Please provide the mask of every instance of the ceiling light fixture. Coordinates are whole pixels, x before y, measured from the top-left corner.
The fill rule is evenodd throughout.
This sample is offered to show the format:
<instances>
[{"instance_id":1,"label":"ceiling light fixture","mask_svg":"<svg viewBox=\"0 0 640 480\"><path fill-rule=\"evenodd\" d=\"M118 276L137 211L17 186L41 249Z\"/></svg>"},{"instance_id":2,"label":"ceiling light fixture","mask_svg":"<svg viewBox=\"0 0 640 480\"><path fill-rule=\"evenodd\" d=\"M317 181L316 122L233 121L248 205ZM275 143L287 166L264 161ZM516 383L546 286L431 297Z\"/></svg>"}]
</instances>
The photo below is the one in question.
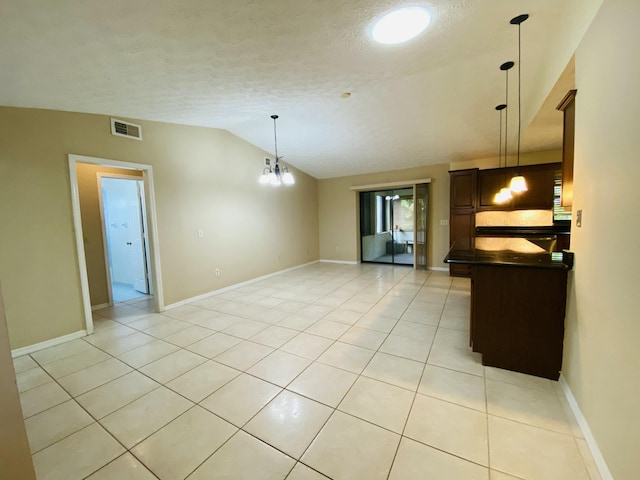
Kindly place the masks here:
<instances>
[{"instance_id":1,"label":"ceiling light fixture","mask_svg":"<svg viewBox=\"0 0 640 480\"><path fill-rule=\"evenodd\" d=\"M516 175L511 179L510 186L510 190L516 194L522 193L528 190L525 178L519 173L521 133L521 24L529 18L529 14L523 14L513 18L510 22L513 25L518 25L518 137L517 158Z\"/></svg>"},{"instance_id":2,"label":"ceiling light fixture","mask_svg":"<svg viewBox=\"0 0 640 480\"><path fill-rule=\"evenodd\" d=\"M505 103L497 106L496 109L500 111L501 126L502 127L502 112L504 109L505 113L505 140L504 144L505 162L505 167L507 166L508 150L507 148L508 144L508 110L507 106L508 102L508 90L509 92L508 71L514 66L514 62L510 61L501 64L499 69L505 72ZM494 203L499 204L503 204L509 202L513 197L510 188L504 187L494 196ZM500 159L501 153L499 153L499 165L500 163ZM501 127L500 133L502 131Z\"/></svg>"},{"instance_id":3,"label":"ceiling light fixture","mask_svg":"<svg viewBox=\"0 0 640 480\"><path fill-rule=\"evenodd\" d=\"M275 165L272 167L268 158L264 160L269 161L263 170L263 172L259 179L259 183L264 184L269 184L273 186L278 186L282 184L291 185L295 183L294 177L289 171L287 166L285 164L281 169L279 160L283 157L278 157L277 147L277 143L276 120L279 118L278 115L271 115L274 125L275 160Z\"/></svg>"},{"instance_id":4,"label":"ceiling light fixture","mask_svg":"<svg viewBox=\"0 0 640 480\"><path fill-rule=\"evenodd\" d=\"M425 7L415 6L399 8L389 13L388 13L375 22L371 32L373 39L382 44L397 44L405 42L417 36L425 30L429 24L431 19L429 12Z\"/></svg>"}]
</instances>

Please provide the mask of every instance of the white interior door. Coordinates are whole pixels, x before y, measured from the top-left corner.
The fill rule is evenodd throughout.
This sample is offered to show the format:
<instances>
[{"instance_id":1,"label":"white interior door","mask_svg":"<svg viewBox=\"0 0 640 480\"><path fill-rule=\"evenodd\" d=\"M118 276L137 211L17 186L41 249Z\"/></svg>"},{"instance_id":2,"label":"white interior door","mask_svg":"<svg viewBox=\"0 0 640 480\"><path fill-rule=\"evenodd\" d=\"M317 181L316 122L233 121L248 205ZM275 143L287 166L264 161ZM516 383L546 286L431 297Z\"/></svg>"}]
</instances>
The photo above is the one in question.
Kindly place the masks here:
<instances>
[{"instance_id":1,"label":"white interior door","mask_svg":"<svg viewBox=\"0 0 640 480\"><path fill-rule=\"evenodd\" d=\"M102 192L110 273L112 282L131 286L135 289L145 294L149 293L143 215L141 199L142 191L142 180L102 177Z\"/></svg>"}]
</instances>

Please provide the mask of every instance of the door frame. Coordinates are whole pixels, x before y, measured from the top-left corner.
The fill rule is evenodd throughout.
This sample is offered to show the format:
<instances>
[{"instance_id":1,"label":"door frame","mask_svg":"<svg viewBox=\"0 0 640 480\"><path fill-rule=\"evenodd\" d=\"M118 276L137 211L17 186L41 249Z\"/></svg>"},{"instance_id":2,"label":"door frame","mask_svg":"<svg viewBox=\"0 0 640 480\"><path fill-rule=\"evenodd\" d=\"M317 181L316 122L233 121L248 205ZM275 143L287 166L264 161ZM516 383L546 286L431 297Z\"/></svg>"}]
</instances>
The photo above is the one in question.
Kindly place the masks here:
<instances>
[{"instance_id":1,"label":"door frame","mask_svg":"<svg viewBox=\"0 0 640 480\"><path fill-rule=\"evenodd\" d=\"M364 191L371 191L388 189L392 189L396 187L400 188L404 187L406 188L413 187L414 201L414 209L415 207L416 185L421 184L432 184L432 178L421 178L411 180L390 182L371 184L350 186L348 190L356 192L356 205L357 227L356 231L357 239L357 243L359 247L358 255L360 264L362 261L361 241L360 220L360 197L359 192ZM416 269L416 255L414 254L414 264L413 268ZM415 230L415 215L414 217L414 232ZM414 241L414 253L415 249L415 239Z\"/></svg>"},{"instance_id":2,"label":"door frame","mask_svg":"<svg viewBox=\"0 0 640 480\"><path fill-rule=\"evenodd\" d=\"M80 282L87 335L93 333L93 320L89 288L81 215L76 163L84 163L102 166L142 171L142 178L144 185L145 194L146 214L148 226L150 279L154 287L154 308L156 312L164 311L164 303L160 263L155 196L152 166L148 165L74 154L68 154L72 207Z\"/></svg>"},{"instance_id":3,"label":"door frame","mask_svg":"<svg viewBox=\"0 0 640 480\"><path fill-rule=\"evenodd\" d=\"M139 176L130 175L105 172L96 172L98 187L98 193L100 212L102 232L105 267L108 284L108 297L110 306L114 305L112 283L112 278L110 268L108 242L107 233L104 210L104 202L102 190L102 178L108 178L119 179L131 181L141 181L146 194L143 177ZM144 260L149 292L148 295L153 295L153 283L151 276L148 228L148 222L146 218L147 215L144 198L140 198L140 206L142 214L141 223L142 223L144 247Z\"/></svg>"}]
</instances>

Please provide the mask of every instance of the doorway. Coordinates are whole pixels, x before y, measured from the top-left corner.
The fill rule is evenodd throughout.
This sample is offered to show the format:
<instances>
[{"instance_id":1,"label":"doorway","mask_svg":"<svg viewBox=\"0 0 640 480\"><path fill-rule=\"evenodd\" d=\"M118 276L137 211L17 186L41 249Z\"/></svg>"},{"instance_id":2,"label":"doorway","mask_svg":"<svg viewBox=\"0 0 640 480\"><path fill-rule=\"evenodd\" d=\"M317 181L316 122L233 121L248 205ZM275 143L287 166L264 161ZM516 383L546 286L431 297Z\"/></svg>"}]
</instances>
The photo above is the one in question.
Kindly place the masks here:
<instances>
[{"instance_id":1,"label":"doorway","mask_svg":"<svg viewBox=\"0 0 640 480\"><path fill-rule=\"evenodd\" d=\"M360 192L360 223L362 262L383 263L401 265L414 265L415 247L414 187Z\"/></svg>"},{"instance_id":2,"label":"doorway","mask_svg":"<svg viewBox=\"0 0 640 480\"><path fill-rule=\"evenodd\" d=\"M111 303L120 303L150 295L149 264L146 212L144 200L144 184L141 178L98 173L100 201L100 209L105 247L106 267Z\"/></svg>"},{"instance_id":3,"label":"doorway","mask_svg":"<svg viewBox=\"0 0 640 480\"><path fill-rule=\"evenodd\" d=\"M136 178L142 180L143 188L141 192L143 200L144 217L146 221L144 225L147 242L144 249L147 256L148 279L150 288L154 295L150 296L154 311L159 312L164 310L164 300L158 241L158 234L155 203L155 196L152 165L140 164L73 154L68 154L73 217L82 301L87 334L93 333L93 320L89 273L87 258L88 254L93 265L97 261L104 269L106 256L103 247L99 249L98 257L95 257L96 242L90 241L85 236L93 233L93 226L86 226L92 230L84 231L78 173L80 164L87 164L99 170L104 167L124 170L126 175L142 174ZM95 224L100 231L99 199L95 198L97 219ZM95 175L93 181L97 198L99 190ZM96 307L108 306L100 303L96 301ZM104 240L98 242L102 245Z\"/></svg>"}]
</instances>

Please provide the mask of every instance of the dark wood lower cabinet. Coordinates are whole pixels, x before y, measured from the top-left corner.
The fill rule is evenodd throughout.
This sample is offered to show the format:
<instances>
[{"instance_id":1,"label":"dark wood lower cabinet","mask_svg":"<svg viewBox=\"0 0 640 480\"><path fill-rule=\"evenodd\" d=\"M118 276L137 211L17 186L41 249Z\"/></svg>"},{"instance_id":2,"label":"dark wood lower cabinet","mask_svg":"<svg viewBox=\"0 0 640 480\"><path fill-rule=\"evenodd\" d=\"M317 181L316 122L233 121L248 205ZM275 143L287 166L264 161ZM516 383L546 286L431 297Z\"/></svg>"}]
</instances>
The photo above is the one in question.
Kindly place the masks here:
<instances>
[{"instance_id":1,"label":"dark wood lower cabinet","mask_svg":"<svg viewBox=\"0 0 640 480\"><path fill-rule=\"evenodd\" d=\"M567 280L568 270L559 268L538 268L490 265L472 265L471 342L474 351L482 353L482 364L557 380L561 369L562 358Z\"/></svg>"}]
</instances>

